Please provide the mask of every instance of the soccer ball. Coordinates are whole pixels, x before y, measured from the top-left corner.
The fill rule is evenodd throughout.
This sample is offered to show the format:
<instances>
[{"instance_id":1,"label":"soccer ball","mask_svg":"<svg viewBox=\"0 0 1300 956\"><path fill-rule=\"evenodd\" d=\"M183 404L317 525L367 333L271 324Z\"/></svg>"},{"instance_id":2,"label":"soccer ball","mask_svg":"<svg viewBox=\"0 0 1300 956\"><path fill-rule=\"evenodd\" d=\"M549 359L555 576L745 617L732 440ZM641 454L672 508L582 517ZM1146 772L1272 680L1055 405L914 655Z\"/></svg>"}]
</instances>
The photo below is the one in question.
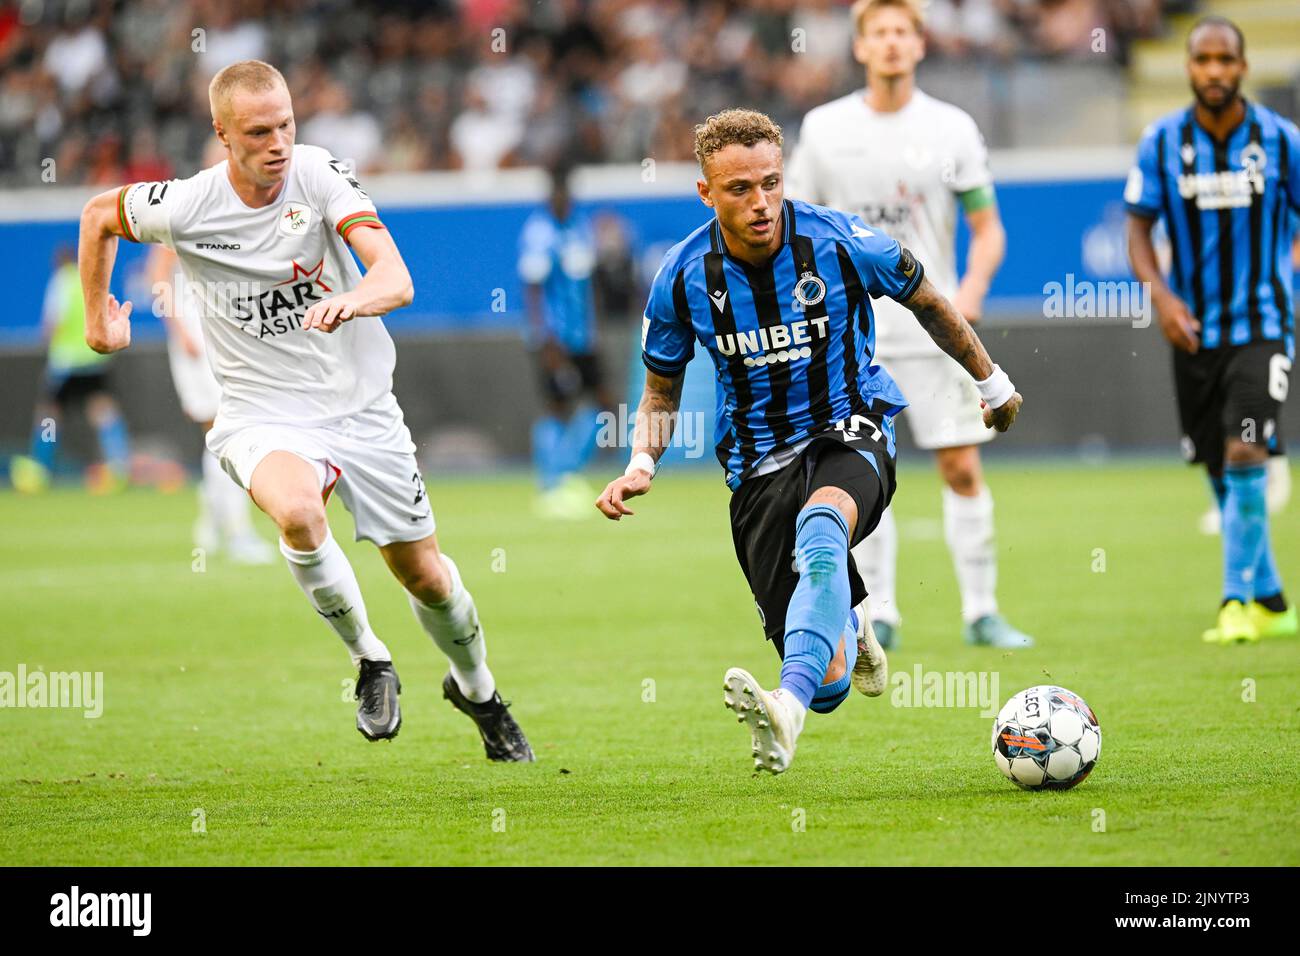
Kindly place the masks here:
<instances>
[{"instance_id":1,"label":"soccer ball","mask_svg":"<svg viewBox=\"0 0 1300 956\"><path fill-rule=\"evenodd\" d=\"M1042 684L1025 690L1010 698L995 718L991 741L995 763L1006 777L1024 789L1069 789L1083 781L1096 764L1101 749L1101 731L1095 714L1083 699L1063 687Z\"/></svg>"}]
</instances>

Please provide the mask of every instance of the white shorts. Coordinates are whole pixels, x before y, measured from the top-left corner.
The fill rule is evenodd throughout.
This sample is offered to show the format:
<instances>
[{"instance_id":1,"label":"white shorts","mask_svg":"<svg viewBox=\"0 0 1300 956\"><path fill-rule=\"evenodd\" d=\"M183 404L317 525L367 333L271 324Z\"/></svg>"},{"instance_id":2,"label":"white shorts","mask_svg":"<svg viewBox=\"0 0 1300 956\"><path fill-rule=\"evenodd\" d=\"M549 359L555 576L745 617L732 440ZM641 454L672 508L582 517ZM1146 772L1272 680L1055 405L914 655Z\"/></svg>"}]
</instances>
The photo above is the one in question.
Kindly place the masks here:
<instances>
[{"instance_id":1,"label":"white shorts","mask_svg":"<svg viewBox=\"0 0 1300 956\"><path fill-rule=\"evenodd\" d=\"M169 363L176 391L183 411L192 421L199 423L212 422L216 417L221 396L220 386L210 368L206 355L188 356L173 336L168 342Z\"/></svg>"},{"instance_id":2,"label":"white shorts","mask_svg":"<svg viewBox=\"0 0 1300 956\"><path fill-rule=\"evenodd\" d=\"M293 453L315 467L324 500L336 489L354 519L356 540L368 540L381 547L390 543L420 540L433 534L436 527L424 483L414 456L415 447L394 394L388 393L363 411L319 427L304 427L281 423L254 424L218 422L208 434L206 443L226 472L247 490L257 465L273 450Z\"/></svg>"},{"instance_id":3,"label":"white shorts","mask_svg":"<svg viewBox=\"0 0 1300 956\"><path fill-rule=\"evenodd\" d=\"M996 431L984 425L979 393L973 379L956 361L946 354L937 351L932 355L921 355L887 359L877 359L896 382L909 404L903 414L912 437L918 447L927 450L980 444L991 441Z\"/></svg>"}]
</instances>

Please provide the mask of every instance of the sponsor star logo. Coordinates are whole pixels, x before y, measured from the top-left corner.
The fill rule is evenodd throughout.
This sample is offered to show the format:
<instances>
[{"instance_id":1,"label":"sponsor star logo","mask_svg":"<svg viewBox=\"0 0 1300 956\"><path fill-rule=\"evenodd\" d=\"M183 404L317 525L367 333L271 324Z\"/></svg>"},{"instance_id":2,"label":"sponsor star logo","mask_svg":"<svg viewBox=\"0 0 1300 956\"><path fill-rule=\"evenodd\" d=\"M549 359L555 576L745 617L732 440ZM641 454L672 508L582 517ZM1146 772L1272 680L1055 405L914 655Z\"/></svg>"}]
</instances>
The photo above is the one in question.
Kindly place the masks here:
<instances>
[{"instance_id":1,"label":"sponsor star logo","mask_svg":"<svg viewBox=\"0 0 1300 956\"><path fill-rule=\"evenodd\" d=\"M300 279L307 279L327 292L332 292L331 288L323 282L322 278L324 257L311 269L305 268L292 260L293 274L289 279L277 284L277 286L289 285L296 282Z\"/></svg>"}]
</instances>

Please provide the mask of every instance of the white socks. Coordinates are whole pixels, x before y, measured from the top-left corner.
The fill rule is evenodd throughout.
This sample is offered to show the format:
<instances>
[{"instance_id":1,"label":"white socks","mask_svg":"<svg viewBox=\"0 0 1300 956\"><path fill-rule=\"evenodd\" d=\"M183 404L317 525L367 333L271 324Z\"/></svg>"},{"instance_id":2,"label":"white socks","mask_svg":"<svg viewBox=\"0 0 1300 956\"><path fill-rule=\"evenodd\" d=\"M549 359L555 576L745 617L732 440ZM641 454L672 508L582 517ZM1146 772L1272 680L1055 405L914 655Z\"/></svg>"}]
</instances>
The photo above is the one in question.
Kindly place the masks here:
<instances>
[{"instance_id":1,"label":"white socks","mask_svg":"<svg viewBox=\"0 0 1300 956\"><path fill-rule=\"evenodd\" d=\"M852 553L869 595L866 602L868 618L873 621L882 620L897 626L902 622L896 604L896 577L898 542L897 530L891 505L885 510L876 529L853 549Z\"/></svg>"},{"instance_id":2,"label":"white socks","mask_svg":"<svg viewBox=\"0 0 1300 956\"><path fill-rule=\"evenodd\" d=\"M202 473L200 485L201 504L206 507L209 518L221 536L222 541L227 544L252 534L251 503L246 492L222 469L218 460L211 452L205 449L202 458Z\"/></svg>"},{"instance_id":3,"label":"white socks","mask_svg":"<svg viewBox=\"0 0 1300 956\"><path fill-rule=\"evenodd\" d=\"M996 613L998 609L995 593L997 574L992 495L986 486L974 497L960 496L945 486L942 492L945 536L953 559L961 596L963 620L968 624L983 616Z\"/></svg>"},{"instance_id":4,"label":"white socks","mask_svg":"<svg viewBox=\"0 0 1300 956\"><path fill-rule=\"evenodd\" d=\"M326 540L314 551L296 551L280 540L280 550L288 562L291 573L316 610L344 641L356 666L362 659L390 661L392 655L369 627L364 603L355 574L341 548L328 530ZM223 478L233 485L229 478L223 474Z\"/></svg>"},{"instance_id":5,"label":"white socks","mask_svg":"<svg viewBox=\"0 0 1300 956\"><path fill-rule=\"evenodd\" d=\"M997 570L992 495L986 486L974 497L960 496L945 486L942 491L945 537L952 556L961 597L963 618L968 624L982 616L997 613L996 588ZM886 509L878 526L871 535L853 549L853 555L869 593L866 605L869 619L899 625L901 621L896 595L898 535L892 507Z\"/></svg>"},{"instance_id":6,"label":"white socks","mask_svg":"<svg viewBox=\"0 0 1300 956\"><path fill-rule=\"evenodd\" d=\"M449 660L451 672L462 692L475 704L489 701L495 692L495 682L486 664L486 649L473 598L464 586L455 563L445 553L442 558L451 577L452 585L450 597L439 605L428 605L408 593L411 606L419 623Z\"/></svg>"}]
</instances>

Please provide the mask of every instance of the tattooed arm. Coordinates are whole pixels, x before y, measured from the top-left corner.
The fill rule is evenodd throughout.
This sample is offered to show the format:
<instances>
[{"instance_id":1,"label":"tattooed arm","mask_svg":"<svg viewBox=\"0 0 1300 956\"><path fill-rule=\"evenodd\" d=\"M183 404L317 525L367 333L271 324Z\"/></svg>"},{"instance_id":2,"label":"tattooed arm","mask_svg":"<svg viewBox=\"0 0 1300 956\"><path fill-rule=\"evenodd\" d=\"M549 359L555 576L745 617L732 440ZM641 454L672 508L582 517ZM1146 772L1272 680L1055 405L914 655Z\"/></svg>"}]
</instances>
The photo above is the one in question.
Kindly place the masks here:
<instances>
[{"instance_id":1,"label":"tattooed arm","mask_svg":"<svg viewBox=\"0 0 1300 956\"><path fill-rule=\"evenodd\" d=\"M653 473L637 463L647 461L642 455L648 456L650 468L655 466L669 445L675 427L684 381L684 370L672 379L647 370L646 382L637 413L634 433L632 462L622 476L609 483L596 502L596 507L610 520L618 520L624 515L635 514L623 504L626 499L646 494L650 489Z\"/></svg>"},{"instance_id":2,"label":"tattooed arm","mask_svg":"<svg viewBox=\"0 0 1300 956\"><path fill-rule=\"evenodd\" d=\"M941 349L955 360L978 382L988 380L994 373L995 367L983 345L966 319L933 286L928 279L923 278L919 287L903 304L912 311L921 325ZM1022 403L1022 396L1017 392L996 409L985 406L983 416L986 426L1005 432L1014 421Z\"/></svg>"}]
</instances>

